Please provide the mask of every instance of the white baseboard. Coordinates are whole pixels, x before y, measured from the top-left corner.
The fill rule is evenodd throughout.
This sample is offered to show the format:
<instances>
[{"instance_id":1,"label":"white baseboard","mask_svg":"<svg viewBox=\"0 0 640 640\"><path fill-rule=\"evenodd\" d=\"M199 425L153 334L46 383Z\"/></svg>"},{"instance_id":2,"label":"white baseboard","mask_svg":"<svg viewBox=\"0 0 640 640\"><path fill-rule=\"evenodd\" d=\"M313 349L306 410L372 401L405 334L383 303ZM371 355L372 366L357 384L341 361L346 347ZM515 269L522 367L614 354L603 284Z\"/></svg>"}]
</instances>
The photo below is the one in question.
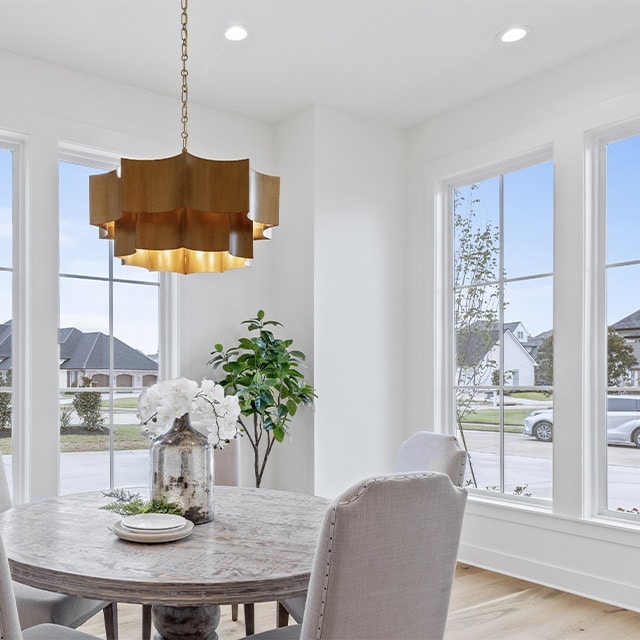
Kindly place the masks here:
<instances>
[{"instance_id":1,"label":"white baseboard","mask_svg":"<svg viewBox=\"0 0 640 640\"><path fill-rule=\"evenodd\" d=\"M640 612L640 548L636 546L640 533L635 532L633 544L624 544L629 538L629 531L604 530L599 523L569 521L549 514L520 514L511 512L507 518L504 511L497 519L495 505L484 509L476 503L467 513L458 557L461 562L630 610ZM595 534L602 529L602 537Z\"/></svg>"}]
</instances>

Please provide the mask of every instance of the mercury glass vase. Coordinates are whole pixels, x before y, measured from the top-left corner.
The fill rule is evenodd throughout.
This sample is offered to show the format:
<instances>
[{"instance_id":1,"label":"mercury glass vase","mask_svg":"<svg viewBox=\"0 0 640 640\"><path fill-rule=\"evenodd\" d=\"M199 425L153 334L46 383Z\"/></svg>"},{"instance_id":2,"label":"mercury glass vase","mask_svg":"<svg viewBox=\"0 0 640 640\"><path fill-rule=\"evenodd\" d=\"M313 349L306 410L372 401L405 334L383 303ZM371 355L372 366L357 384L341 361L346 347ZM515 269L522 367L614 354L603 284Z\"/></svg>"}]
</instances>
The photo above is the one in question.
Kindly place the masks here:
<instances>
[{"instance_id":1,"label":"mercury glass vase","mask_svg":"<svg viewBox=\"0 0 640 640\"><path fill-rule=\"evenodd\" d=\"M181 418L176 418L170 428L155 439L150 448L150 490L152 499L175 503L180 509L183 516L195 524L199 524L213 520L214 515L213 494L214 475L213 470L213 448L206 437L191 426L189 414L185 413Z\"/></svg>"}]
</instances>

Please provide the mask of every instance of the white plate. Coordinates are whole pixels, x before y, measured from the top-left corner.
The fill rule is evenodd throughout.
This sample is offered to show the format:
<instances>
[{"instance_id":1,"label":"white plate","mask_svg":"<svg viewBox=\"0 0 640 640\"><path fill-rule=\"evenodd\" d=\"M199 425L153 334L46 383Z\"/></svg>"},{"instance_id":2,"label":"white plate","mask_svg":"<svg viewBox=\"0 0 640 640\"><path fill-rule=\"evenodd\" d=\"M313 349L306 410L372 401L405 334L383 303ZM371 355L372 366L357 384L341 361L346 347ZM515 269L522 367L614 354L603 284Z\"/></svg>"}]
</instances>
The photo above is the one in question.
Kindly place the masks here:
<instances>
[{"instance_id":1,"label":"white plate","mask_svg":"<svg viewBox=\"0 0 640 640\"><path fill-rule=\"evenodd\" d=\"M186 519L181 516L173 514L155 513L145 513L124 517L121 524L127 529L139 531L163 531L178 528L184 526Z\"/></svg>"},{"instance_id":2,"label":"white plate","mask_svg":"<svg viewBox=\"0 0 640 640\"><path fill-rule=\"evenodd\" d=\"M124 527L121 522L116 522L111 529L115 535L124 540L143 543L161 543L175 541L190 535L193 529L194 525L191 521L186 520L183 526L167 530L157 531L141 530L137 531Z\"/></svg>"}]
</instances>

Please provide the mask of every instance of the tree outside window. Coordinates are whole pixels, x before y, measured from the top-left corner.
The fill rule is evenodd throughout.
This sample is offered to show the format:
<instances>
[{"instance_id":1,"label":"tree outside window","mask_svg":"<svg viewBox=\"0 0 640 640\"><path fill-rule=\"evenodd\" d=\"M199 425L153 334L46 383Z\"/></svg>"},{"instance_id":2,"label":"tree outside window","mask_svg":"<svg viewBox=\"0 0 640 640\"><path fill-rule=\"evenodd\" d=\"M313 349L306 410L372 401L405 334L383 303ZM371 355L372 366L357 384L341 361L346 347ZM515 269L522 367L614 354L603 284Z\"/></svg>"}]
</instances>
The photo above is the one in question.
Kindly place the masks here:
<instances>
[{"instance_id":1,"label":"tree outside window","mask_svg":"<svg viewBox=\"0 0 640 640\"><path fill-rule=\"evenodd\" d=\"M455 372L454 386L459 437L470 454L468 483L475 488L544 499L550 498L551 466L548 455L535 459L527 449L538 444L522 436L523 420L533 409L552 406L551 376L541 384L539 350L543 360L551 358L552 286L553 168L549 161L480 180L451 187L450 196L454 243L452 287ZM541 476L545 478L543 485L530 487ZM536 247L532 246L531 238L536 237ZM531 466L524 462L533 457Z\"/></svg>"}]
</instances>

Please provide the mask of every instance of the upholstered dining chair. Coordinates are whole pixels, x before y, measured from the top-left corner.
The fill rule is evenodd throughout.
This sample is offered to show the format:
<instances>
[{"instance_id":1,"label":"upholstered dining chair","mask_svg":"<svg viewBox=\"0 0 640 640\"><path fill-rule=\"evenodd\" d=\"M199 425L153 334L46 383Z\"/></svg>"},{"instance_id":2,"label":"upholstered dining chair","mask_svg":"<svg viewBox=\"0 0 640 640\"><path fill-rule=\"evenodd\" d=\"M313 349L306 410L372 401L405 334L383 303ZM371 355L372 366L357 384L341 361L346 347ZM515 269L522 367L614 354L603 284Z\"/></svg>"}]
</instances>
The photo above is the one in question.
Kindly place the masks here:
<instances>
[{"instance_id":1,"label":"upholstered dining chair","mask_svg":"<svg viewBox=\"0 0 640 640\"><path fill-rule=\"evenodd\" d=\"M13 586L13 594L15 598L20 622L23 629L45 623L51 623L66 627L75 628L81 625L103 609L106 636L107 640L118 640L117 604L61 594L39 589L15 582ZM4 511L12 506L11 496L9 490L5 468L0 456L0 511Z\"/></svg>"},{"instance_id":2,"label":"upholstered dining chair","mask_svg":"<svg viewBox=\"0 0 640 640\"><path fill-rule=\"evenodd\" d=\"M396 472L422 471L426 470L446 473L455 486L463 486L467 461L467 453L460 446L456 437L452 435L423 431L419 431L407 439L401 446L396 460L395 467Z\"/></svg>"},{"instance_id":3,"label":"upholstered dining chair","mask_svg":"<svg viewBox=\"0 0 640 640\"><path fill-rule=\"evenodd\" d=\"M253 640L364 638L368 640L414 640L418 638L434 640L443 638L446 623L467 494L465 489L455 487L444 473L417 472L370 478L358 483L343 493L330 505L323 521L312 568L302 625L282 627L253 636Z\"/></svg>"},{"instance_id":4,"label":"upholstered dining chair","mask_svg":"<svg viewBox=\"0 0 640 640\"><path fill-rule=\"evenodd\" d=\"M49 623L36 625L25 630L21 630L22 622L19 615L14 589L15 584L12 579L4 545L0 537L0 640L100 640L95 636L67 627Z\"/></svg>"},{"instance_id":5,"label":"upholstered dining chair","mask_svg":"<svg viewBox=\"0 0 640 640\"><path fill-rule=\"evenodd\" d=\"M240 483L240 447L237 440L233 440L223 448L225 449L214 449L214 485L238 486ZM253 603L244 603L245 633L249 635L253 634L254 628L254 622L255 608ZM151 605L143 605L142 632L142 640L149 640L151 636ZM232 619L236 621L238 617L238 605L232 605Z\"/></svg>"},{"instance_id":6,"label":"upholstered dining chair","mask_svg":"<svg viewBox=\"0 0 640 640\"><path fill-rule=\"evenodd\" d=\"M419 431L414 434L400 446L395 465L395 472L432 471L446 473L455 486L462 486L466 470L467 454L460 446L455 436L424 431ZM296 623L301 623L306 603L305 596L278 601L277 626L287 626L290 615Z\"/></svg>"}]
</instances>

